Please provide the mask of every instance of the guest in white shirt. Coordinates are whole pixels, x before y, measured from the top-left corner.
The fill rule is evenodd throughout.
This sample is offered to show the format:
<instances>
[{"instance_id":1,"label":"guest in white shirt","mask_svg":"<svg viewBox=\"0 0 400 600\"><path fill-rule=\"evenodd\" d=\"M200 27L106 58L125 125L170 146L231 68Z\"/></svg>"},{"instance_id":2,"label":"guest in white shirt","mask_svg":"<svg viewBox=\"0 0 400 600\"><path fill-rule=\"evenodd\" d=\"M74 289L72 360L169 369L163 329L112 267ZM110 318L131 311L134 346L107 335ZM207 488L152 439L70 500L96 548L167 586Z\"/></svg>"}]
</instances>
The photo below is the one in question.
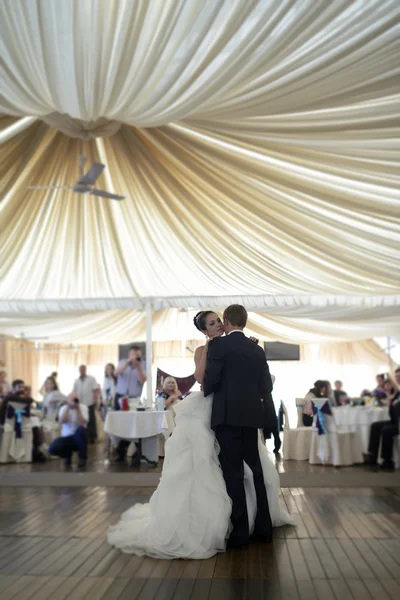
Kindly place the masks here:
<instances>
[{"instance_id":1,"label":"guest in white shirt","mask_svg":"<svg viewBox=\"0 0 400 600\"><path fill-rule=\"evenodd\" d=\"M86 464L88 439L87 428L89 416L88 407L84 404L80 403L75 393L71 393L68 398L68 403L61 407L59 414L59 421L61 425L61 436L52 442L49 448L49 454L56 456L60 456L64 458L66 468L71 466L73 452L78 452L78 467L83 468Z\"/></svg>"},{"instance_id":2,"label":"guest in white shirt","mask_svg":"<svg viewBox=\"0 0 400 600\"><path fill-rule=\"evenodd\" d=\"M87 368L84 364L79 367L80 377L75 382L73 390L80 402L88 408L89 417L88 424L88 435L89 443L95 443L97 436L97 430L95 412L100 392L99 386L96 380L93 376L87 375Z\"/></svg>"}]
</instances>

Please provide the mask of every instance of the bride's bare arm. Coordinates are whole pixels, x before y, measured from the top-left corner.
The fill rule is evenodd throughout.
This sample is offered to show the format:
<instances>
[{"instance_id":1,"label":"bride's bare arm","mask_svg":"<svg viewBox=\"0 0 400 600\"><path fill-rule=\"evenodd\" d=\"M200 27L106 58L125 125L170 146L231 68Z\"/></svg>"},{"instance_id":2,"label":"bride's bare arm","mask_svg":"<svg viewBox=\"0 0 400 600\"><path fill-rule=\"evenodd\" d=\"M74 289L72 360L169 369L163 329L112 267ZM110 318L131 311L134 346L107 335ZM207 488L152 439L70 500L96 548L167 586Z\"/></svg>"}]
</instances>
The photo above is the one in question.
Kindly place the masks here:
<instances>
[{"instance_id":1,"label":"bride's bare arm","mask_svg":"<svg viewBox=\"0 0 400 600\"><path fill-rule=\"evenodd\" d=\"M202 385L206 368L207 358L208 346L208 342L207 344L196 349L194 356L195 366L196 366L194 375L197 382Z\"/></svg>"},{"instance_id":2,"label":"bride's bare arm","mask_svg":"<svg viewBox=\"0 0 400 600\"><path fill-rule=\"evenodd\" d=\"M195 366L195 372L194 374L196 381L202 385L203 383L206 368L207 360L208 349L209 339L205 345L200 347L196 349L194 356ZM254 337L250 337L249 339L257 344L259 340Z\"/></svg>"}]
</instances>

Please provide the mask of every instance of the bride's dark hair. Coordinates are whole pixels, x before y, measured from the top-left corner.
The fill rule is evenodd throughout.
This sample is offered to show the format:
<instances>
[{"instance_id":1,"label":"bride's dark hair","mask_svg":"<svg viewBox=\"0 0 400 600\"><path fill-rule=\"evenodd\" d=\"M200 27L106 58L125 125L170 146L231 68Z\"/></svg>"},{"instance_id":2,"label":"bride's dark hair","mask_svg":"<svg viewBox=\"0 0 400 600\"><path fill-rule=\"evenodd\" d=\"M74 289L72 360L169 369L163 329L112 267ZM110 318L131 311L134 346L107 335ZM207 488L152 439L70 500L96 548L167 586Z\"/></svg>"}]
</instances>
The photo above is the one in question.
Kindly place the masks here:
<instances>
[{"instance_id":1,"label":"bride's dark hair","mask_svg":"<svg viewBox=\"0 0 400 600\"><path fill-rule=\"evenodd\" d=\"M197 313L193 320L195 326L199 331L204 332L206 329L206 317L210 314L214 314L214 311L207 310L209 311L201 311Z\"/></svg>"}]
</instances>

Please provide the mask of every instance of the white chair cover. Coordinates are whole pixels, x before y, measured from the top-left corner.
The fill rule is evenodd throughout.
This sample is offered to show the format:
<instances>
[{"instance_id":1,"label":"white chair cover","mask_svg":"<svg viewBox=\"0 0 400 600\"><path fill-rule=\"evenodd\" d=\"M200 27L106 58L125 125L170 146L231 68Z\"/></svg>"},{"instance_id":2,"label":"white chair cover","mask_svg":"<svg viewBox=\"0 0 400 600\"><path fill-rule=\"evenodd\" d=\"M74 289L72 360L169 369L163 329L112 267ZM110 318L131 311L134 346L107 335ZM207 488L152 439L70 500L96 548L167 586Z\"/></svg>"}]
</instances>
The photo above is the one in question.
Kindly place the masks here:
<instances>
[{"instance_id":1,"label":"white chair cover","mask_svg":"<svg viewBox=\"0 0 400 600\"><path fill-rule=\"evenodd\" d=\"M285 416L285 423L283 435L283 444L282 451L284 460L308 460L310 454L312 435L312 427L299 426L299 421L296 429L290 429L287 410L284 404L283 408ZM298 408L298 418L302 420L303 411L302 406ZM296 405L303 401L303 399L296 399ZM301 417L299 412L299 411L301 411Z\"/></svg>"},{"instance_id":2,"label":"white chair cover","mask_svg":"<svg viewBox=\"0 0 400 600\"><path fill-rule=\"evenodd\" d=\"M0 463L17 462L32 462L32 450L33 440L32 427L30 417L21 415L21 424L22 438L17 438L15 431L15 417L10 418L6 418L3 428L3 433L1 437L0 456ZM22 410L26 408L26 403L11 402L8 404L16 410Z\"/></svg>"},{"instance_id":3,"label":"white chair cover","mask_svg":"<svg viewBox=\"0 0 400 600\"><path fill-rule=\"evenodd\" d=\"M303 416L304 398L296 398L297 418L297 427L299 428L303 428Z\"/></svg>"},{"instance_id":4,"label":"white chair cover","mask_svg":"<svg viewBox=\"0 0 400 600\"><path fill-rule=\"evenodd\" d=\"M363 461L362 453L358 438L355 432L341 431L336 427L334 416L323 413L324 428L325 432L321 436L318 431L317 424L318 413L314 416L314 420L309 459L311 464L324 464L338 466L348 466L364 462ZM314 400L314 404L321 410L325 404L330 403L324 398Z\"/></svg>"}]
</instances>

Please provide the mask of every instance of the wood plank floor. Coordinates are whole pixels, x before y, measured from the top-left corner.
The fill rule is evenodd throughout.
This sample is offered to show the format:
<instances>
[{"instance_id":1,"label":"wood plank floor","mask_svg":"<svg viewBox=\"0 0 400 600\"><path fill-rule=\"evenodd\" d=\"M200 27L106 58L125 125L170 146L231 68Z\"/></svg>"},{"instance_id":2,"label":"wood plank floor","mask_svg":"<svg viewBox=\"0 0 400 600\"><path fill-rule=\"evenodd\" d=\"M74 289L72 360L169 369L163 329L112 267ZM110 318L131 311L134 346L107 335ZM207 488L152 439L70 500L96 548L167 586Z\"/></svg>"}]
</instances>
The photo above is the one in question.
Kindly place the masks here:
<instances>
[{"instance_id":1,"label":"wood plank floor","mask_svg":"<svg viewBox=\"0 0 400 600\"><path fill-rule=\"evenodd\" d=\"M105 446L103 442L99 442L88 447L88 459L86 468L86 472L107 473L161 473L163 463L162 458L156 467L149 465L144 462L138 467L133 468L129 466L129 459L122 463L117 463L114 455L109 462L104 460L105 454ZM272 452L274 445L272 440L267 440L267 447L279 473L305 473L328 474L333 473L334 467L321 465L310 465L308 461L283 460L281 455L278 455L278 460ZM40 473L65 472L64 461L58 458L54 458L43 463L18 463L0 464L0 473L27 473L36 472ZM368 473L374 470L369 466L360 464L347 467L340 467L340 473ZM390 476L397 479L398 483L395 485L400 485L400 475L398 470ZM73 458L73 471L76 471L77 455L75 454Z\"/></svg>"},{"instance_id":2,"label":"wood plank floor","mask_svg":"<svg viewBox=\"0 0 400 600\"><path fill-rule=\"evenodd\" d=\"M290 511L298 516L298 526L276 529L273 545L251 544L248 550L234 550L205 561L166 561L125 555L107 545L105 538L107 527L118 520L120 514L135 502L147 502L153 490L149 488L9 488L0 488L0 595L3 600L89 599L94 600L212 600L248 599L253 600L303 600L392 599L400 599L400 488L360 489L334 488L283 489L282 500Z\"/></svg>"}]
</instances>

